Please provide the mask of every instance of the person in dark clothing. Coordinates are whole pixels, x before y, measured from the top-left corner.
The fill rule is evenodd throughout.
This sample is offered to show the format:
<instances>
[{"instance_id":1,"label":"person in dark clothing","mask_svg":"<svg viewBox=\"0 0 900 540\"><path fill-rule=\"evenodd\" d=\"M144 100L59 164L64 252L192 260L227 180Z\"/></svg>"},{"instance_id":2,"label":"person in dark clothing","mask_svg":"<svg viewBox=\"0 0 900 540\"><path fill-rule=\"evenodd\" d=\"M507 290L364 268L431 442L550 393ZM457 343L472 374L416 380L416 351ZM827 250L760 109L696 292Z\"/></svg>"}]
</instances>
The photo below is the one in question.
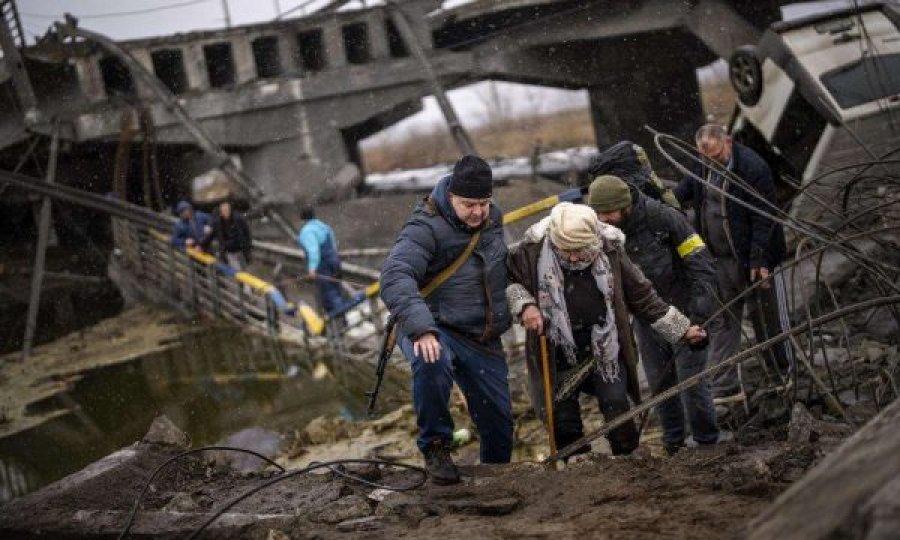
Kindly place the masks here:
<instances>
[{"instance_id":1,"label":"person in dark clothing","mask_svg":"<svg viewBox=\"0 0 900 540\"><path fill-rule=\"evenodd\" d=\"M624 235L618 229L600 222L592 209L585 205L562 203L555 206L548 217L530 228L522 241L510 248L508 263L510 284L507 293L511 312L527 329L526 358L532 400L539 418L546 419L540 351L540 335L545 334L551 347L549 364L554 412L553 430L559 448L574 443L584 435L578 398L582 392L596 397L607 422L630 409L629 396L635 404L641 401L636 371L637 355L633 343L630 315L643 320L668 343L697 342L705 338L705 332L674 307L667 304L656 294L652 285L629 259L624 250ZM633 421L612 430L607 437L614 455L628 454L638 447L639 433Z\"/></svg>"},{"instance_id":2,"label":"person in dark clothing","mask_svg":"<svg viewBox=\"0 0 900 540\"><path fill-rule=\"evenodd\" d=\"M177 248L196 247L206 251L212 239L212 219L209 214L194 210L191 204L186 201L180 201L176 206L176 214L179 218L174 224L171 239L173 245Z\"/></svg>"},{"instance_id":3,"label":"person in dark clothing","mask_svg":"<svg viewBox=\"0 0 900 540\"><path fill-rule=\"evenodd\" d=\"M661 202L648 197L616 176L604 175L596 178L590 185L587 202L596 212L599 219L622 230L626 237L625 248L628 255L650 281L662 299L678 308L695 324L703 324L714 312L712 295L716 286L715 262L698 235L681 212ZM676 384L703 371L707 364L707 343L697 347L686 343L669 344L644 321L636 319L635 330L642 362L650 387L654 394L667 390ZM716 413L708 382L703 381L656 407L663 429L663 443L668 453L673 454L685 445L686 436L685 409L693 438L697 444L712 444L718 442L720 433L716 424Z\"/></svg>"},{"instance_id":4,"label":"person in dark clothing","mask_svg":"<svg viewBox=\"0 0 900 540\"><path fill-rule=\"evenodd\" d=\"M508 463L511 457L513 425L507 376L508 370L500 337L511 325L505 296L507 247L504 240L502 212L492 203L492 173L488 164L476 156L465 156L456 163L452 174L440 180L430 195L418 204L403 228L381 271L381 296L397 323L400 348L411 363L413 376L413 398L419 429L418 446L425 456L426 467L435 483L459 482L458 472L449 454L454 424L448 406L454 380L462 391L481 440L480 456L483 463ZM471 244L474 248L458 268L429 295L423 297L420 291L465 254Z\"/></svg>"},{"instance_id":5,"label":"person in dark clothing","mask_svg":"<svg viewBox=\"0 0 900 540\"><path fill-rule=\"evenodd\" d=\"M735 302L711 330L710 358L712 362L721 362L737 353L741 339L741 326L745 303L751 307L751 315L757 340L762 341L789 329L784 282L781 273L774 271L787 254L783 227L758 211L773 214L775 187L770 168L762 158L751 149L733 142L723 125L707 124L699 129L695 137L698 150L707 159L728 170L729 177L715 173L711 168L699 165L692 172L704 182L687 175L673 191L683 206L694 206L696 230L702 235L708 248L717 259L718 306L729 304L756 280L764 280L746 303L744 298ZM736 371L730 368L720 375L712 385L715 396L723 397L737 393L740 389ZM771 362L780 370L793 367L793 354L789 341L768 350ZM744 202L749 208L723 195L722 191Z\"/></svg>"},{"instance_id":6,"label":"person in dark clothing","mask_svg":"<svg viewBox=\"0 0 900 540\"><path fill-rule=\"evenodd\" d=\"M674 194L661 180L653 169L646 152L641 146L629 141L621 141L599 152L591 161L588 168L590 179L606 175L612 175L620 178L646 195L653 199L662 201L676 208L680 208L680 204Z\"/></svg>"},{"instance_id":7,"label":"person in dark clothing","mask_svg":"<svg viewBox=\"0 0 900 540\"><path fill-rule=\"evenodd\" d=\"M224 263L239 271L244 270L249 264L251 260L252 244L252 239L249 227L243 216L233 210L230 201L222 201L219 206L213 224L213 237L217 240L219 259Z\"/></svg>"},{"instance_id":8,"label":"person in dark clothing","mask_svg":"<svg viewBox=\"0 0 900 540\"><path fill-rule=\"evenodd\" d=\"M344 306L344 300L340 282L342 270L336 237L332 228L321 220L317 219L314 209L306 206L302 211L301 216L305 223L298 233L297 242L306 254L308 269L308 277L315 282L321 305L327 315Z\"/></svg>"}]
</instances>

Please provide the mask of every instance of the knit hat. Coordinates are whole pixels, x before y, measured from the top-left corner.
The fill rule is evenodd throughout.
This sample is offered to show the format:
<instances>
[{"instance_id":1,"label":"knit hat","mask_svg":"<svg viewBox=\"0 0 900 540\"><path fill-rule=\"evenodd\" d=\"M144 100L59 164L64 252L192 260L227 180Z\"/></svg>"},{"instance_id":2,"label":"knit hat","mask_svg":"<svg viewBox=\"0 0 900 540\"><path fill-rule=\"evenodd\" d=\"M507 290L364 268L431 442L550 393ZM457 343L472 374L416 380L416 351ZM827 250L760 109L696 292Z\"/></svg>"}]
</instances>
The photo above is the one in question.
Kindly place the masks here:
<instances>
[{"instance_id":1,"label":"knit hat","mask_svg":"<svg viewBox=\"0 0 900 540\"><path fill-rule=\"evenodd\" d=\"M193 210L192 205L188 201L182 200L177 203L176 208L176 215L180 215L186 210Z\"/></svg>"},{"instance_id":2,"label":"knit hat","mask_svg":"<svg viewBox=\"0 0 900 540\"><path fill-rule=\"evenodd\" d=\"M589 187L587 202L595 211L604 212L610 212L630 207L632 203L631 193L628 184L618 177L611 175L604 175L596 177Z\"/></svg>"},{"instance_id":3,"label":"knit hat","mask_svg":"<svg viewBox=\"0 0 900 540\"><path fill-rule=\"evenodd\" d=\"M551 241L558 249L569 250L598 249L601 244L599 233L599 221L594 211L589 206L564 202L553 207L550 214L549 235Z\"/></svg>"},{"instance_id":4,"label":"knit hat","mask_svg":"<svg viewBox=\"0 0 900 540\"><path fill-rule=\"evenodd\" d=\"M471 155L466 155L455 164L452 176L449 182L448 189L450 193L464 198L481 199L491 198L492 192L492 172L490 166L481 158Z\"/></svg>"}]
</instances>

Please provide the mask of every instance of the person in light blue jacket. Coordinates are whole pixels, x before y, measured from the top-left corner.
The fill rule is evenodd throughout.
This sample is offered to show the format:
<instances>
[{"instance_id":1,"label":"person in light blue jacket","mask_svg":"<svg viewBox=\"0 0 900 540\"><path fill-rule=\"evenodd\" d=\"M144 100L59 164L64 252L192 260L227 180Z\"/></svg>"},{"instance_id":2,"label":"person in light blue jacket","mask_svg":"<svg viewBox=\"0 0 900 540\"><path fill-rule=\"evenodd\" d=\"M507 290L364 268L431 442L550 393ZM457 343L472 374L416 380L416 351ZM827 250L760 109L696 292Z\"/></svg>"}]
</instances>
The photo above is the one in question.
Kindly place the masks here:
<instances>
[{"instance_id":1,"label":"person in light blue jacket","mask_svg":"<svg viewBox=\"0 0 900 540\"><path fill-rule=\"evenodd\" d=\"M340 286L341 266L341 261L338 254L336 237L332 228L322 221L316 218L314 208L307 207L302 210L301 217L305 222L297 237L297 242L306 254L308 267L308 275L311 280L315 281L321 304L328 315L343 306L344 302Z\"/></svg>"}]
</instances>

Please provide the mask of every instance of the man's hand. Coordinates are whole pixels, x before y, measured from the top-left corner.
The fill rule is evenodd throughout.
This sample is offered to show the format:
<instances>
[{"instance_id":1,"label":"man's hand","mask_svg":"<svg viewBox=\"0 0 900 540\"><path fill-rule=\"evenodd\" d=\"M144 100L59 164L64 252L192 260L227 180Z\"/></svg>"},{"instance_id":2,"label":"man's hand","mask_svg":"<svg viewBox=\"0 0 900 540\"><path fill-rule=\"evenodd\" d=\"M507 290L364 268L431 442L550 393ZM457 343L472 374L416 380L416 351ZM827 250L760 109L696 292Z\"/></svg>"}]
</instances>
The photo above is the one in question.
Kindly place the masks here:
<instances>
[{"instance_id":1,"label":"man's hand","mask_svg":"<svg viewBox=\"0 0 900 540\"><path fill-rule=\"evenodd\" d=\"M707 335L706 331L698 325L694 325L689 328L685 334L682 339L693 345L701 342L706 339Z\"/></svg>"},{"instance_id":2,"label":"man's hand","mask_svg":"<svg viewBox=\"0 0 900 540\"><path fill-rule=\"evenodd\" d=\"M194 247L196 244L195 240L192 238L187 238L185 241L185 245L188 247Z\"/></svg>"},{"instance_id":3,"label":"man's hand","mask_svg":"<svg viewBox=\"0 0 900 540\"><path fill-rule=\"evenodd\" d=\"M543 318L539 309L534 305L528 305L523 310L521 316L521 321L526 330L532 331L538 334L542 334L543 330Z\"/></svg>"},{"instance_id":4,"label":"man's hand","mask_svg":"<svg viewBox=\"0 0 900 540\"><path fill-rule=\"evenodd\" d=\"M436 336L431 333L426 333L417 339L413 344L415 355L422 358L426 363L433 363L437 361L440 356L441 346Z\"/></svg>"},{"instance_id":5,"label":"man's hand","mask_svg":"<svg viewBox=\"0 0 900 540\"><path fill-rule=\"evenodd\" d=\"M760 285L760 288L765 289L770 288L772 282L768 281L769 274L769 270L763 266L758 268L752 268L750 277L751 283L755 283L757 279L765 281Z\"/></svg>"},{"instance_id":6,"label":"man's hand","mask_svg":"<svg viewBox=\"0 0 900 540\"><path fill-rule=\"evenodd\" d=\"M311 280L316 280L317 278L317 272L313 270L310 270L307 275L308 279Z\"/></svg>"},{"instance_id":7,"label":"man's hand","mask_svg":"<svg viewBox=\"0 0 900 540\"><path fill-rule=\"evenodd\" d=\"M213 228L209 225L205 225L203 228L204 235L208 236L209 235L213 232Z\"/></svg>"}]
</instances>

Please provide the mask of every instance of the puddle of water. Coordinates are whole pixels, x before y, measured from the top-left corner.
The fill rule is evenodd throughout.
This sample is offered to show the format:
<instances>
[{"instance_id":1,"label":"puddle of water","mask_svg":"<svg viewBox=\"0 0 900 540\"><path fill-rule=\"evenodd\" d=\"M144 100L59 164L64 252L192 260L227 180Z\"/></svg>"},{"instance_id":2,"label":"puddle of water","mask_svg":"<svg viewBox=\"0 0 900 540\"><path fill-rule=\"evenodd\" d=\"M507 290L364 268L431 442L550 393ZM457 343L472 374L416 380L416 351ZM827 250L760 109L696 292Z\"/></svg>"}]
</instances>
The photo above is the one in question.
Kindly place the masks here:
<instances>
[{"instance_id":1,"label":"puddle of water","mask_svg":"<svg viewBox=\"0 0 900 540\"><path fill-rule=\"evenodd\" d=\"M164 414L189 435L194 447L215 443L249 426L284 432L303 428L310 420L325 414L338 414L351 419L363 418L366 405L365 392L374 379L373 369L367 366L311 359L306 351L254 335L241 334L231 330L213 330L186 337L174 348L130 362L85 373L64 400L58 399L43 406L77 405L77 412L61 416L34 429L0 441L0 502L34 491L140 439L156 416ZM387 384L382 399L398 398L403 392L402 384Z\"/></svg>"}]
</instances>

